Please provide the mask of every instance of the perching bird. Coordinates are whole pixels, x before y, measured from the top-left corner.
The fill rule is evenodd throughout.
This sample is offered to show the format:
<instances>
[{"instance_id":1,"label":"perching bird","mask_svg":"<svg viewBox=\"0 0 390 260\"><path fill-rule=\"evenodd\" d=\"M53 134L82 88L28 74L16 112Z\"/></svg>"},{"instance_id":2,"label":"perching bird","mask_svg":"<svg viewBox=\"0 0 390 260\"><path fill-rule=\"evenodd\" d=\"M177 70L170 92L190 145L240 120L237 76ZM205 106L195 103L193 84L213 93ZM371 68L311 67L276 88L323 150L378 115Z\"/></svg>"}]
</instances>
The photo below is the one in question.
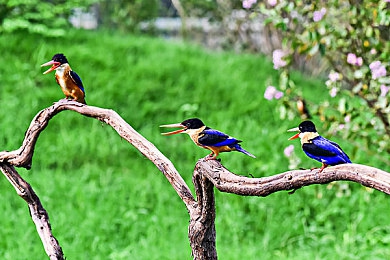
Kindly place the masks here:
<instances>
[{"instance_id":1,"label":"perching bird","mask_svg":"<svg viewBox=\"0 0 390 260\"><path fill-rule=\"evenodd\" d=\"M162 133L162 135L171 135L181 133L186 133L190 136L194 143L200 147L211 150L211 153L207 159L205 160L216 159L219 153L223 152L238 151L243 153L251 157L256 158L256 157L242 148L239 143L243 141L238 140L223 133L217 130L212 129L204 125L204 124L199 118L195 118L185 120L181 123L162 125L159 127L177 127L181 129L166 133Z\"/></svg>"},{"instance_id":2,"label":"perching bird","mask_svg":"<svg viewBox=\"0 0 390 260\"><path fill-rule=\"evenodd\" d=\"M295 139L299 137L301 140L302 148L305 153L309 157L318 161L322 163L319 173L325 168L329 165L334 165L347 163L351 163L351 162L348 156L341 148L338 144L327 139L323 137L318 134L316 129L314 123L310 121L303 121L297 128L289 129L288 132L295 131L300 132L288 139L290 140Z\"/></svg>"},{"instance_id":3,"label":"perching bird","mask_svg":"<svg viewBox=\"0 0 390 260\"><path fill-rule=\"evenodd\" d=\"M53 66L42 74L46 74L56 69L55 77L57 82L60 86L62 90L66 97L66 98L70 98L76 101L81 103L86 104L85 99L85 93L83 85L81 80L77 73L72 70L70 66L66 57L62 54L55 54L52 59L52 60L41 65L41 66L47 66L51 65Z\"/></svg>"}]
</instances>

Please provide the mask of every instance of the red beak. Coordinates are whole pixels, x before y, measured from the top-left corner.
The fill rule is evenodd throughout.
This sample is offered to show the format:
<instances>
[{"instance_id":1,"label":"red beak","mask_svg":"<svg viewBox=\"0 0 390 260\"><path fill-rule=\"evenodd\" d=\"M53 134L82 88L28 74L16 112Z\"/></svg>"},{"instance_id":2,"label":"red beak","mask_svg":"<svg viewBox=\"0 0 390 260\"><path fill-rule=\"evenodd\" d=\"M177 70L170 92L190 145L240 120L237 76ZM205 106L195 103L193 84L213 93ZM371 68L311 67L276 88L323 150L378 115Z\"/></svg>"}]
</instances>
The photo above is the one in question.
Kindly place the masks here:
<instances>
[{"instance_id":1,"label":"red beak","mask_svg":"<svg viewBox=\"0 0 390 260\"><path fill-rule=\"evenodd\" d=\"M293 128L286 131L291 132L299 131L298 132L298 133L288 139L288 140L292 140L298 138L299 138L300 131L298 127L295 128Z\"/></svg>"},{"instance_id":2,"label":"red beak","mask_svg":"<svg viewBox=\"0 0 390 260\"><path fill-rule=\"evenodd\" d=\"M181 129L169 132L163 133L161 134L164 135L169 135L178 134L183 132L187 129L180 123L177 123L175 124L162 125L159 127L172 127L181 128Z\"/></svg>"},{"instance_id":3,"label":"red beak","mask_svg":"<svg viewBox=\"0 0 390 260\"><path fill-rule=\"evenodd\" d=\"M52 60L50 61L45 63L41 65L41 67L46 66L52 65L52 67L45 71L43 74L46 74L54 70L61 65L59 64L61 63Z\"/></svg>"},{"instance_id":4,"label":"red beak","mask_svg":"<svg viewBox=\"0 0 390 260\"><path fill-rule=\"evenodd\" d=\"M298 133L296 134L288 139L288 140L292 140L300 137L299 136L300 133Z\"/></svg>"}]
</instances>

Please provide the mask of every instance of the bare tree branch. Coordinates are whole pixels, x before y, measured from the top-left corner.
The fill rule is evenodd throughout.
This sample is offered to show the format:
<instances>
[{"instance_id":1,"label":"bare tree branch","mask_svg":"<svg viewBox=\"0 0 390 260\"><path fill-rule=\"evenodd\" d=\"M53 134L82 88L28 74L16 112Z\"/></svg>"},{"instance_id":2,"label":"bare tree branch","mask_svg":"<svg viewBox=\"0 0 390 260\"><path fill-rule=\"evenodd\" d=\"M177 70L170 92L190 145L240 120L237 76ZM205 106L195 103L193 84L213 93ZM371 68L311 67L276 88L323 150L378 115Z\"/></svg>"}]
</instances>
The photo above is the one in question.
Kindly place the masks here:
<instances>
[{"instance_id":1,"label":"bare tree branch","mask_svg":"<svg viewBox=\"0 0 390 260\"><path fill-rule=\"evenodd\" d=\"M195 167L199 171L211 181L217 189L223 192L233 193L238 195L251 196L260 196L264 197L276 192L284 190L291 190L298 189L304 186L315 184L325 184L334 181L339 181L343 180L356 182L368 187L390 194L390 173L381 170L373 167L356 164L344 164L326 168L324 171L318 174L318 170L296 170L261 178L251 178L240 176L230 172L221 164L217 161L200 159Z\"/></svg>"},{"instance_id":2,"label":"bare tree branch","mask_svg":"<svg viewBox=\"0 0 390 260\"><path fill-rule=\"evenodd\" d=\"M193 176L193 182L195 187L196 199L191 193L189 188L173 165L156 147L137 132L113 110L84 105L77 102L66 100L61 100L50 107L42 110L35 116L26 132L22 146L17 150L0 152L0 169L15 188L19 195L28 203L31 214L46 251L51 259L63 259L62 249L52 234L47 213L43 208L37 196L29 184L22 179L12 166L30 168L36 142L40 134L46 127L52 117L64 110L72 110L85 116L97 119L113 127L121 137L125 139L156 165L156 166L166 177L186 206L190 216L189 233L188 235L194 259L198 260L205 259L217 259L217 255L215 243L216 234L215 227L215 209L214 186L221 191L246 196L267 196L278 191L287 190L295 190L308 185L328 183L334 181L346 180L356 182L368 187L390 194L390 174L381 170L369 166L354 164L347 164L326 168L322 173L318 174L318 170L297 170L260 178L251 178L237 175L229 171L219 161L200 159L196 164Z\"/></svg>"},{"instance_id":3,"label":"bare tree branch","mask_svg":"<svg viewBox=\"0 0 390 260\"><path fill-rule=\"evenodd\" d=\"M21 197L27 202L29 209L31 217L36 227L38 233L44 246L45 251L51 260L63 260L64 258L63 252L58 242L52 234L51 230L51 226L49 222L49 217L46 211L43 207L38 197L35 193L30 184L23 180L17 172L13 167L3 163L0 163L0 169L2 172L13 186L20 197Z\"/></svg>"},{"instance_id":4,"label":"bare tree branch","mask_svg":"<svg viewBox=\"0 0 390 260\"><path fill-rule=\"evenodd\" d=\"M261 178L250 178L243 176L236 175L228 170L217 160L206 160L203 158L198 161L195 168L193 180L196 190L197 198L199 202L197 209L191 217L189 232L189 237L193 255L196 260L204 259L217 260L217 254L215 244L215 207L213 186L223 192L233 193L238 195L251 196L260 196L264 197L276 192L286 190L286 191L298 189L302 187L314 184L325 184L334 181L346 180L356 182L368 187L376 189L390 195L390 174L381 170L369 166L354 164L345 164L327 168L318 175L318 170L296 170Z\"/></svg>"},{"instance_id":5,"label":"bare tree branch","mask_svg":"<svg viewBox=\"0 0 390 260\"><path fill-rule=\"evenodd\" d=\"M51 118L60 112L66 110L72 110L85 116L95 118L109 125L115 129L119 135L135 147L146 157L153 162L156 166L166 177L188 208L196 202L189 188L175 168L173 164L150 142L137 132L113 110L91 106L87 106L77 102L63 99L55 103L52 106L42 110L35 116L26 132L22 146L17 150L9 152L0 152L0 162L6 162L14 166L19 167L31 168L32 159L35 145L40 133L46 128Z\"/></svg>"},{"instance_id":6,"label":"bare tree branch","mask_svg":"<svg viewBox=\"0 0 390 260\"><path fill-rule=\"evenodd\" d=\"M28 203L31 215L46 251L50 259L55 259L59 260L64 259L63 254L58 242L52 234L49 222L49 218L38 197L34 192L29 184L23 180L12 166L23 167L29 169L31 168L33 154L36 142L40 134L47 126L51 118L60 112L66 110L72 110L86 116L95 118L113 127L119 135L135 147L146 157L154 163L159 170L163 173L186 205L188 212L193 212L197 203L190 190L171 162L151 143L137 132L113 110L84 105L76 102L63 99L49 107L40 111L34 118L30 124L21 147L17 150L0 152L0 169L15 188L20 196Z\"/></svg>"}]
</instances>

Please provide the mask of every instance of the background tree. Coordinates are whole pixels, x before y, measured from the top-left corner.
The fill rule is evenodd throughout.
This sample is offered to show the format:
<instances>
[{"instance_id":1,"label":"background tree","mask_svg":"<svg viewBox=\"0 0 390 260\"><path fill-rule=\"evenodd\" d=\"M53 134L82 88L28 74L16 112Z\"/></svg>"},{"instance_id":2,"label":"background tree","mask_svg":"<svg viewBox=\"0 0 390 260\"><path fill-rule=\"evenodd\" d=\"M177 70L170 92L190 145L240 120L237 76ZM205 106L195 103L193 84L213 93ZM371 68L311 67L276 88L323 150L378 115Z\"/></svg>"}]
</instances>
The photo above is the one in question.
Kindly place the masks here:
<instances>
[{"instance_id":1,"label":"background tree","mask_svg":"<svg viewBox=\"0 0 390 260\"><path fill-rule=\"evenodd\" d=\"M295 84L291 77L291 68L296 67L298 59L304 62L318 59L321 70L316 72L324 82L323 86L329 88L329 96L323 96L323 101L319 103L314 103L309 100L306 106L313 115L317 117L327 125L332 133L343 129L343 137L353 140L358 139L366 140L366 146L358 148L373 152L377 155L384 152L383 161L388 157L390 136L390 97L388 93L390 89L390 78L387 71L390 58L390 5L389 1L280 1L269 0L256 3L258 1L243 1L243 7L253 14L260 14L266 17L265 22L271 25L281 33L283 47L273 52L274 68L280 71L279 83L275 82L286 95L280 99L279 105L281 119L294 118L297 114L296 104L301 104L299 100L306 99L302 92L303 86ZM327 74L327 78L322 77Z\"/></svg>"},{"instance_id":2,"label":"background tree","mask_svg":"<svg viewBox=\"0 0 390 260\"><path fill-rule=\"evenodd\" d=\"M72 10L77 7L86 8L98 0L72 0L68 1L58 0L48 1L34 0L26 0L18 1L0 0L0 33L7 33L22 30L33 33L50 36L64 36L66 29L70 29L70 24L68 21L69 16L72 14Z\"/></svg>"}]
</instances>

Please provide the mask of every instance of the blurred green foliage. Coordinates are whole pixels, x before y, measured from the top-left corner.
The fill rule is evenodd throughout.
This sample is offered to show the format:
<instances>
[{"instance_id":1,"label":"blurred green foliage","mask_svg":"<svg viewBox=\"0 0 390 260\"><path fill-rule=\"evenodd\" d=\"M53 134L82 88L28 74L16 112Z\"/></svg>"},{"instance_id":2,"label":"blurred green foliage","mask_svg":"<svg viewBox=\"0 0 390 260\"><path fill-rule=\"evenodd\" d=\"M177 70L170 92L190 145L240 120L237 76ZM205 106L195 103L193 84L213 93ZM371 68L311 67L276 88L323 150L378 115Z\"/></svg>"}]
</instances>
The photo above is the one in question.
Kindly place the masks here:
<instances>
[{"instance_id":1,"label":"blurred green foliage","mask_svg":"<svg viewBox=\"0 0 390 260\"><path fill-rule=\"evenodd\" d=\"M139 23L143 21L147 21L156 18L158 14L160 1L158 0L99 0L99 4L100 22L103 27L120 30L121 31L129 31L133 32L139 30Z\"/></svg>"},{"instance_id":2,"label":"blurred green foliage","mask_svg":"<svg viewBox=\"0 0 390 260\"><path fill-rule=\"evenodd\" d=\"M35 0L0 0L0 33L11 33L18 30L23 30L32 33L49 36L63 36L69 27L68 19L71 14L73 8L78 7L86 7L97 1L93 0L53 0L49 1Z\"/></svg>"},{"instance_id":3,"label":"blurred green foliage","mask_svg":"<svg viewBox=\"0 0 390 260\"><path fill-rule=\"evenodd\" d=\"M66 31L70 28L69 18L72 14L75 8L81 8L85 11L91 11L90 7L94 5L94 10L100 26L107 28L124 31L138 31L140 22L157 17L159 9L159 0L133 0L129 1L119 0L71 0L67 1L61 0L50 0L45 1L39 0L0 0L0 33L10 33L21 30L31 33L53 37L64 36Z\"/></svg>"}]
</instances>

